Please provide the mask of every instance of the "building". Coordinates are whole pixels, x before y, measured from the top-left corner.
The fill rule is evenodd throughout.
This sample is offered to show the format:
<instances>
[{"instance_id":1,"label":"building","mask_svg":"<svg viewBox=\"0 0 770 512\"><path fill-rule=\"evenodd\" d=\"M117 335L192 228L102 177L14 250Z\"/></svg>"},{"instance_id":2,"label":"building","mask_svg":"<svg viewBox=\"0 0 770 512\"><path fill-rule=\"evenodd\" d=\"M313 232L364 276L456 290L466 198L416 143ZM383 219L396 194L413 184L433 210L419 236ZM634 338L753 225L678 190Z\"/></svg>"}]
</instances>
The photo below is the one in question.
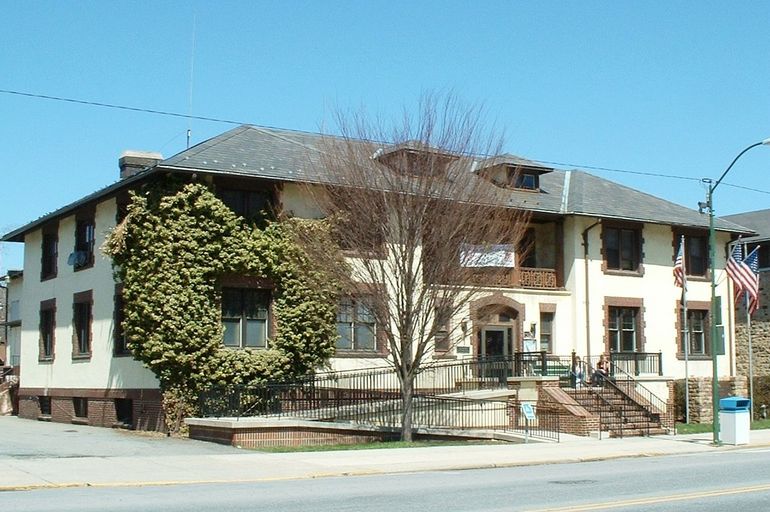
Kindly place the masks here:
<instances>
[{"instance_id":1,"label":"building","mask_svg":"<svg viewBox=\"0 0 770 512\"><path fill-rule=\"evenodd\" d=\"M449 320L460 336L452 345L436 344L434 357L504 356L530 348L563 355L574 353L594 359L604 352L612 354L660 396L668 396L671 380L684 378L681 324L680 290L673 285L672 269L681 235L686 236L691 340L689 374L707 379L711 374L709 311L708 216L581 171L558 170L507 154L473 165L480 179L499 180L518 175L510 185L511 203L532 211L527 237L528 253L516 254L506 280L487 283L485 290L461 314ZM21 356L20 416L99 425L123 424L145 429L161 428L160 397L157 378L128 354L119 327L121 293L109 260L99 255L99 248L122 214L130 190L155 177L168 173L209 183L220 198L238 214L247 217L269 206L297 217L313 217L304 186L324 180L324 169L307 156L318 150L321 135L243 125L163 160L159 154L127 153L120 158L120 181L4 235L3 240L25 244L24 274L20 294ZM341 338L332 365L339 370L382 366L388 352L365 334L377 331L365 315L339 314L339 331L351 333ZM733 329L734 311L730 300L722 300L725 357L719 357L719 378L732 379L736 368ZM753 234L752 230L719 218L717 222L717 272L724 270L727 243L736 236ZM728 286L723 279L716 293L727 298ZM264 312L270 318L270 299L266 295Z\"/></svg>"},{"instance_id":2,"label":"building","mask_svg":"<svg viewBox=\"0 0 770 512\"><path fill-rule=\"evenodd\" d=\"M741 224L756 232L756 235L742 238L746 245L747 254L757 248L758 252L759 272L759 288L760 294L759 309L752 315L751 322L753 357L753 376L770 376L770 310L768 306L770 302L770 210L759 210L725 217L729 221ZM748 377L749 373L748 340L748 323L745 308L738 306L736 310L736 370L738 375Z\"/></svg>"}]
</instances>

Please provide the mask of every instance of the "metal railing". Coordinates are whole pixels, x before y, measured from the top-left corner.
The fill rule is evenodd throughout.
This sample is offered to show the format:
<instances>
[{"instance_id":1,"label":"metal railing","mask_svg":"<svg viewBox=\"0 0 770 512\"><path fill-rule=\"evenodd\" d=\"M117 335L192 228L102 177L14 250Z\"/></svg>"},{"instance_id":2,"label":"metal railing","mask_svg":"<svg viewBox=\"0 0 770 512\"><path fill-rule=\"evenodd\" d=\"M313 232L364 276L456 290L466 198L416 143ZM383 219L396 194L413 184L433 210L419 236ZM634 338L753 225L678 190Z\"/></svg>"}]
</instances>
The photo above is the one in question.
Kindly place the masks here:
<instances>
[{"instance_id":1,"label":"metal railing","mask_svg":"<svg viewBox=\"0 0 770 512\"><path fill-rule=\"evenodd\" d=\"M662 362L662 353L638 352L610 352L609 359L612 364L626 374L637 376L644 375L663 375ZM595 364L599 357L591 358L591 364Z\"/></svg>"}]
</instances>

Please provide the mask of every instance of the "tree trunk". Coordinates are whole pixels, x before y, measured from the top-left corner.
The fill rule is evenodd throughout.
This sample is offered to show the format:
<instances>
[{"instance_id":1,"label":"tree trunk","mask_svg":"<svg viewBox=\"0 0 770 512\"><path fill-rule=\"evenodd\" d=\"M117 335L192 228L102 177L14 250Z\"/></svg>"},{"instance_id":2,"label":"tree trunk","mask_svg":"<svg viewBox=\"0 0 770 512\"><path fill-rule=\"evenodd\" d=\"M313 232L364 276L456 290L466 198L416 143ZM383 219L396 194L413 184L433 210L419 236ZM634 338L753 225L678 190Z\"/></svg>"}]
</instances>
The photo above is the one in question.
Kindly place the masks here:
<instances>
[{"instance_id":1,"label":"tree trunk","mask_svg":"<svg viewBox=\"0 0 770 512\"><path fill-rule=\"evenodd\" d=\"M402 406L403 410L402 415L402 419L401 440L410 442L413 440L412 423L413 411L412 407L413 403L413 391L414 377L410 375L403 379L401 389Z\"/></svg>"}]
</instances>

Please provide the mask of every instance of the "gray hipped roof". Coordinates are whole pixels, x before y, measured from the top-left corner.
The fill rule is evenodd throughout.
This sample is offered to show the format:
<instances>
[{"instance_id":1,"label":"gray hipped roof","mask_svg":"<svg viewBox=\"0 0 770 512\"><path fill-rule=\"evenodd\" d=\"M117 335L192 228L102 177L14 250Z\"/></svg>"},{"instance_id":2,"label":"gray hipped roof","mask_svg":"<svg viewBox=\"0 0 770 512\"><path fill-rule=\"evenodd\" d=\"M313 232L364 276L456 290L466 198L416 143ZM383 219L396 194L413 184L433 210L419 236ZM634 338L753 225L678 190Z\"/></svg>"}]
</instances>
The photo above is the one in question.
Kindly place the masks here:
<instances>
[{"instance_id":1,"label":"gray hipped roof","mask_svg":"<svg viewBox=\"0 0 770 512\"><path fill-rule=\"evenodd\" d=\"M723 218L746 227L756 232L757 236L751 237L746 240L755 242L770 240L770 209L766 209L726 216Z\"/></svg>"},{"instance_id":2,"label":"gray hipped roof","mask_svg":"<svg viewBox=\"0 0 770 512\"><path fill-rule=\"evenodd\" d=\"M50 219L64 215L81 205L107 195L154 172L167 170L208 173L258 178L281 181L319 183L327 182L329 177L324 171L320 156L325 136L319 134L243 125L216 136L160 162L156 167L105 188L5 235L4 241L21 241L25 233ZM708 216L693 210L582 171L555 170L540 175L540 191L510 190L509 206L558 215L577 215L702 228L708 228ZM724 219L716 219L716 226L719 230L752 235L752 230ZM524 159L519 160L535 166L541 165ZM518 157L506 155L509 159ZM382 149L388 149L384 143Z\"/></svg>"}]
</instances>

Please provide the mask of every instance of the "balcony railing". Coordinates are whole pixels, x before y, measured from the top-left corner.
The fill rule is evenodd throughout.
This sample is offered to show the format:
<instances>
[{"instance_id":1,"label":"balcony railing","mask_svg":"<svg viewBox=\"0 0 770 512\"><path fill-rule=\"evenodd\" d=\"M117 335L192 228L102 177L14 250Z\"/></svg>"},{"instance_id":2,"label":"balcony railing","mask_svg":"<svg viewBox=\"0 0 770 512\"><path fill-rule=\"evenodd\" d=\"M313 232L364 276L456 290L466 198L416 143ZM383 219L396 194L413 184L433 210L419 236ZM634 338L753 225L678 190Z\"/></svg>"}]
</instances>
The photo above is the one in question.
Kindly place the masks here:
<instances>
[{"instance_id":1,"label":"balcony railing","mask_svg":"<svg viewBox=\"0 0 770 512\"><path fill-rule=\"evenodd\" d=\"M502 287L538 289L556 289L560 288L560 283L558 282L556 270L548 268L534 268L522 267L509 269L502 272L498 269L491 271L486 271L482 268L474 269L472 278L475 283L479 285Z\"/></svg>"}]
</instances>

